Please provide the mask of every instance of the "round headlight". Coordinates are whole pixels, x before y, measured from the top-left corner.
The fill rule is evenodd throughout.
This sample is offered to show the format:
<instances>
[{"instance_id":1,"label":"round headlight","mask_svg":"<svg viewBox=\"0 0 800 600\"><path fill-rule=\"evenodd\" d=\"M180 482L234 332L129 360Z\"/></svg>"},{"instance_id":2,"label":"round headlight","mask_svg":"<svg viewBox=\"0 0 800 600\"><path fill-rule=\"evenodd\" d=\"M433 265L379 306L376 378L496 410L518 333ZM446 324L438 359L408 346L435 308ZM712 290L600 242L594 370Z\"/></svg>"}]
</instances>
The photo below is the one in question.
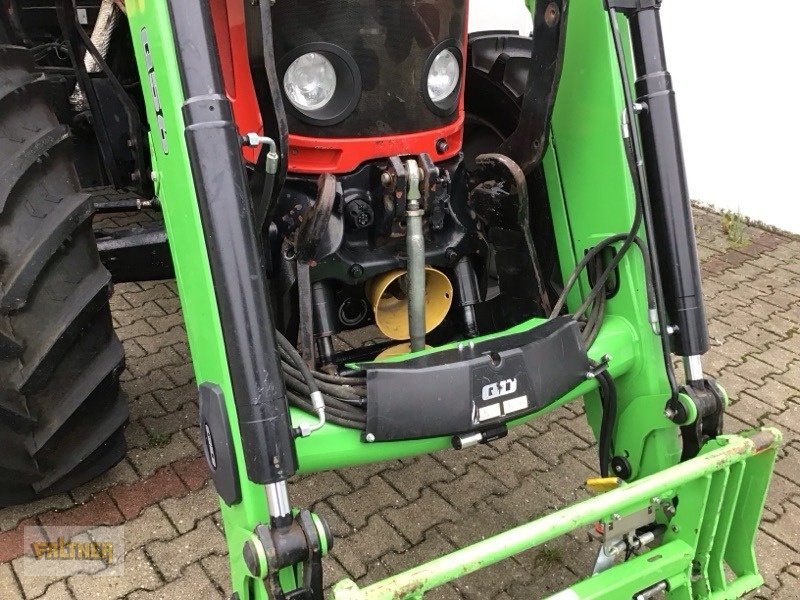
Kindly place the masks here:
<instances>
[{"instance_id":1,"label":"round headlight","mask_svg":"<svg viewBox=\"0 0 800 600\"><path fill-rule=\"evenodd\" d=\"M427 90L430 100L435 103L441 102L450 96L454 91L458 85L460 73L459 63L456 57L452 51L448 49L444 49L436 56L432 62L428 72L427 83Z\"/></svg>"},{"instance_id":2,"label":"round headlight","mask_svg":"<svg viewBox=\"0 0 800 600\"><path fill-rule=\"evenodd\" d=\"M284 89L290 102L299 110L312 111L322 108L333 98L336 89L337 79L336 72L330 60L320 53L316 52L310 52L300 56L293 61L286 71L283 80Z\"/></svg>"}]
</instances>

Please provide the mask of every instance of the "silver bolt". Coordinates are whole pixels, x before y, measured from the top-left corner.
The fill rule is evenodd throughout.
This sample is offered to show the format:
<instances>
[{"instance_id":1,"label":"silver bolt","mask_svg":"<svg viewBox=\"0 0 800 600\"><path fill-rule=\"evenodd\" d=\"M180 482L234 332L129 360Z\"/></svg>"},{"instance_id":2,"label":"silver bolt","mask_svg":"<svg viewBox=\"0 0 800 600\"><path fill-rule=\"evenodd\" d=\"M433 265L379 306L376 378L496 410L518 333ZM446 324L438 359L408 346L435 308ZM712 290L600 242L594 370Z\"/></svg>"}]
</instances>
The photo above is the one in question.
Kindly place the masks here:
<instances>
[{"instance_id":1,"label":"silver bolt","mask_svg":"<svg viewBox=\"0 0 800 600\"><path fill-rule=\"evenodd\" d=\"M612 518L614 521L618 521L621 520L621 515L617 513L612 514Z\"/></svg>"},{"instance_id":2,"label":"silver bolt","mask_svg":"<svg viewBox=\"0 0 800 600\"><path fill-rule=\"evenodd\" d=\"M658 505L662 502L661 501L660 497L656 496L655 496L651 499L651 503L654 504Z\"/></svg>"},{"instance_id":3,"label":"silver bolt","mask_svg":"<svg viewBox=\"0 0 800 600\"><path fill-rule=\"evenodd\" d=\"M594 372L590 371L588 371L587 373L586 371L585 377L588 379L592 379L596 378L596 374Z\"/></svg>"},{"instance_id":4,"label":"silver bolt","mask_svg":"<svg viewBox=\"0 0 800 600\"><path fill-rule=\"evenodd\" d=\"M601 361L605 363L607 363L611 361L613 356L607 353L601 357Z\"/></svg>"},{"instance_id":5,"label":"silver bolt","mask_svg":"<svg viewBox=\"0 0 800 600\"><path fill-rule=\"evenodd\" d=\"M388 171L384 171L381 176L381 182L384 187L390 187L392 183L392 175Z\"/></svg>"},{"instance_id":6,"label":"silver bolt","mask_svg":"<svg viewBox=\"0 0 800 600\"><path fill-rule=\"evenodd\" d=\"M365 437L366 441L369 442L374 442L375 440L375 435L371 433L367 433Z\"/></svg>"},{"instance_id":7,"label":"silver bolt","mask_svg":"<svg viewBox=\"0 0 800 600\"><path fill-rule=\"evenodd\" d=\"M677 412L674 408L670 407L669 407L664 410L664 416L669 419L672 420L677 416Z\"/></svg>"}]
</instances>

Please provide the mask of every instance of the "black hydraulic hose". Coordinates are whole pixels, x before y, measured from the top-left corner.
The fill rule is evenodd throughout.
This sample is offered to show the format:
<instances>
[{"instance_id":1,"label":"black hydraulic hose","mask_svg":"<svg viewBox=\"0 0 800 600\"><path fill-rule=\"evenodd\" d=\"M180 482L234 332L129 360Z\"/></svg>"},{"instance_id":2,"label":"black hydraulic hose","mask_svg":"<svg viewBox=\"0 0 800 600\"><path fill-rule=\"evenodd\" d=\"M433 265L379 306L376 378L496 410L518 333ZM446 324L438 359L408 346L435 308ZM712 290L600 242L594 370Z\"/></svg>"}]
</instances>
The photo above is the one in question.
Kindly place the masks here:
<instances>
[{"instance_id":1,"label":"black hydraulic hose","mask_svg":"<svg viewBox=\"0 0 800 600\"><path fill-rule=\"evenodd\" d=\"M287 398L290 403L305 412L315 413L316 409L311 400L311 393L320 393L324 403L326 420L335 424L354 429L364 430L366 426L366 411L361 406L366 400L356 392L364 386L335 385L325 381L319 381L295 348L281 333L276 331L276 338L282 359L281 363L287 389ZM365 378L353 377L354 381L365 381ZM344 377L330 376L339 379L350 379Z\"/></svg>"},{"instance_id":2,"label":"black hydraulic hose","mask_svg":"<svg viewBox=\"0 0 800 600\"><path fill-rule=\"evenodd\" d=\"M634 243L637 238L637 234L642 224L642 214L641 203L636 202L635 215L630 229L627 235L625 235L622 245L600 276L595 282L595 284L573 317L575 319L579 318L595 300L600 292L605 293L605 287L609 276L615 270L630 247Z\"/></svg>"},{"instance_id":3,"label":"black hydraulic hose","mask_svg":"<svg viewBox=\"0 0 800 600\"><path fill-rule=\"evenodd\" d=\"M603 407L598 445L600 473L602 477L609 477L609 467L613 453L613 440L616 423L618 398L615 384L610 374L606 371L602 371L597 376L602 407Z\"/></svg>"},{"instance_id":4,"label":"black hydraulic hose","mask_svg":"<svg viewBox=\"0 0 800 600\"><path fill-rule=\"evenodd\" d=\"M593 304L583 330L583 336L586 348L590 348L598 335L605 313L606 295L601 293ZM594 277L598 275L602 265L597 259L593 262L594 270Z\"/></svg>"},{"instance_id":5,"label":"black hydraulic hose","mask_svg":"<svg viewBox=\"0 0 800 600\"><path fill-rule=\"evenodd\" d=\"M280 332L276 331L276 336L280 349L288 355L292 362L301 373L305 381L313 393L319 391L314 378L309 368L296 349Z\"/></svg>"},{"instance_id":6,"label":"black hydraulic hose","mask_svg":"<svg viewBox=\"0 0 800 600\"><path fill-rule=\"evenodd\" d=\"M606 248L613 244L626 239L628 234L615 234L604 239L587 251L583 258L578 262L568 278L560 295L548 318L553 318L557 316L565 306L568 295L572 288L577 282L582 272L596 256ZM643 262L646 280L651 281L653 276L650 262L647 260L648 252L647 246L641 238L635 236L634 243L639 247L645 259ZM653 308L655 304L651 285L648 284L647 288L648 294L648 307Z\"/></svg>"},{"instance_id":7,"label":"black hydraulic hose","mask_svg":"<svg viewBox=\"0 0 800 600\"><path fill-rule=\"evenodd\" d=\"M318 390L324 394L338 398L349 403L358 405L363 404L366 393L366 385L350 385L344 384L340 385L332 384L322 381L314 377L314 383ZM286 354L281 353L281 358L284 375L297 381L305 383L305 379L302 374L294 365L294 360Z\"/></svg>"},{"instance_id":8,"label":"black hydraulic hose","mask_svg":"<svg viewBox=\"0 0 800 600\"><path fill-rule=\"evenodd\" d=\"M319 381L335 384L347 385L349 386L366 385L366 377L356 376L333 375L315 370L312 372L315 378Z\"/></svg>"},{"instance_id":9,"label":"black hydraulic hose","mask_svg":"<svg viewBox=\"0 0 800 600\"><path fill-rule=\"evenodd\" d=\"M353 402L330 396L323 393L322 396L326 406L330 406L344 411L361 412L364 410L359 408L360 405L354 405ZM304 395L310 398L311 392L306 383L289 377L287 380L287 388Z\"/></svg>"},{"instance_id":10,"label":"black hydraulic hose","mask_svg":"<svg viewBox=\"0 0 800 600\"><path fill-rule=\"evenodd\" d=\"M358 404L363 403L363 398L366 393L366 388L362 386L357 386L335 385L320 381L314 378L314 382L318 388L323 394L338 398L344 401L350 401ZM288 362L282 360L282 365L285 376L290 377L295 380L305 382L301 372Z\"/></svg>"},{"instance_id":11,"label":"black hydraulic hose","mask_svg":"<svg viewBox=\"0 0 800 600\"><path fill-rule=\"evenodd\" d=\"M333 408L328 409L326 406L326 416L328 422L352 429L364 430L366 427L366 414L362 418L358 415L343 412ZM287 398L292 405L306 412L313 412L313 406L305 397L290 390L287 390Z\"/></svg>"}]
</instances>

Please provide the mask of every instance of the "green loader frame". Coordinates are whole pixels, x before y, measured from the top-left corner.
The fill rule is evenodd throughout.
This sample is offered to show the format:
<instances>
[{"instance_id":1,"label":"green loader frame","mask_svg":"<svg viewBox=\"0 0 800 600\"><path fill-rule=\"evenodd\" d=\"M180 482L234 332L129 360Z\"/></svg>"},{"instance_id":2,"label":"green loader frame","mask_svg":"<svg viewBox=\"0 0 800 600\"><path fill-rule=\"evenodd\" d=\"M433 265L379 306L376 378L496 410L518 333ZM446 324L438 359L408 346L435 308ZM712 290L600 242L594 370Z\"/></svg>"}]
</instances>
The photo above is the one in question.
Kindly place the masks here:
<instances>
[{"instance_id":1,"label":"green loader frame","mask_svg":"<svg viewBox=\"0 0 800 600\"><path fill-rule=\"evenodd\" d=\"M656 541L634 557L556 594L552 599L649 598L663 592L669 599L736 598L762 584L754 556L754 541L780 437L778 431L767 429L708 440L697 457L682 461L679 430L699 418L690 399L680 396L684 411L679 423L666 407L672 394L660 336L654 333L648 309L644 256L633 247L618 266L619 290L608 302L605 320L589 352L590 358L605 365L617 384L618 416L613 438L614 453L627 459L625 481L606 481L611 490L364 588L350 581L338 582L329 594L334 599L418 598L431 588L576 529L598 522L624 522L646 512L660 528ZM127 0L126 9L142 81L150 83L156 93L145 95L148 120L151 124L150 143L155 192L162 205L197 382L218 385L228 413L241 497L235 504L220 502L230 556L233 591L239 600L269 598L268 574L276 569L258 541L257 528L270 522L270 506L264 484L248 477L230 365L232 346L226 341L209 246L213 242L202 217L197 190L197 167L190 163L187 130L187 89L179 57L189 51L176 36L174 22L181 3L164 0ZM601 0L581 0L571 3L563 69L543 164L563 277L567 278L587 250L610 235L628 231L635 216L636 196L621 134L621 116L626 110L626 100L607 10ZM299 472L311 472L432 452L451 446L449 438L367 443L354 431L329 423L310 436L295 441ZM599 435L601 407L597 380L589 379L538 413L508 425L533 418L582 397L592 429ZM286 592L302 585L303 567L297 565L280 568L279 581ZM591 288L585 274L568 297L568 308L575 311ZM292 425L315 422L311 415L291 407ZM544 321L536 318L495 336L531 329ZM623 39L628 39L628 20L621 14L616 17ZM630 51L626 46L629 70L632 75ZM180 15L184 18L209 19L205 16ZM643 226L638 236L649 238Z\"/></svg>"}]
</instances>

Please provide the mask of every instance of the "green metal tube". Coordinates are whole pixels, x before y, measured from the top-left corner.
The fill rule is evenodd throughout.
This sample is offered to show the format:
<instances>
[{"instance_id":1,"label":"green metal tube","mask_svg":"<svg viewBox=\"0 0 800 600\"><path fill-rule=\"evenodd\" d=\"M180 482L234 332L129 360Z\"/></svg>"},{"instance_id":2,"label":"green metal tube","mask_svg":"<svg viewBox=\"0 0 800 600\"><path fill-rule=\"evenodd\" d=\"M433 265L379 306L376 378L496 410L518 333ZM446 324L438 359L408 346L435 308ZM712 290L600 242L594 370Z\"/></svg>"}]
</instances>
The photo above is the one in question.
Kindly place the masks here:
<instances>
[{"instance_id":1,"label":"green metal tube","mask_svg":"<svg viewBox=\"0 0 800 600\"><path fill-rule=\"evenodd\" d=\"M781 436L776 429L762 429L751 437L733 436L726 438L726 445L690 460L617 489L573 505L532 522L517 527L361 589L353 581L345 580L333 587L332 600L395 600L403 598L418 598L426 591L577 529L591 524L613 513L624 511L692 481L720 470L779 443Z\"/></svg>"}]
</instances>

